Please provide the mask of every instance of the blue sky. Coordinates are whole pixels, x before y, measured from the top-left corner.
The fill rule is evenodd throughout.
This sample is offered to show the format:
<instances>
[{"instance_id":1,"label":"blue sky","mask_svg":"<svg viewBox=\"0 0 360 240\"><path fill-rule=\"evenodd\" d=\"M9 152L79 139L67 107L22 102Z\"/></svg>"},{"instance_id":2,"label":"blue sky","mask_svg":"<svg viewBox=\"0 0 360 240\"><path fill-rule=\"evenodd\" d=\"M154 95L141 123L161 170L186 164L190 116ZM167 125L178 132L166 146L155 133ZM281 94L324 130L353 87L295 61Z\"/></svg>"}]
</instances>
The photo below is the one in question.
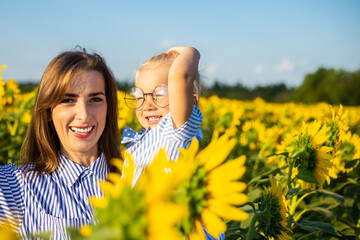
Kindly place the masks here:
<instances>
[{"instance_id":1,"label":"blue sky","mask_svg":"<svg viewBox=\"0 0 360 240\"><path fill-rule=\"evenodd\" d=\"M77 45L100 53L106 60L118 80L133 80L136 70L143 61L155 54L162 52L175 45L187 45L196 47L201 52L200 69L204 83L209 86L216 81L228 84L240 83L249 87L279 83L284 83L290 86L297 86L301 84L306 74L316 71L320 67L340 69L351 71L360 69L360 1L355 0L333 1L335 0L253 1L203 1L199 0L169 1L68 0L56 1L22 1L16 0L8 1L0 0L0 65L6 64L7 68L3 72L4 79L13 78L20 82L27 80L38 82L49 61L62 51L71 49Z\"/></svg>"}]
</instances>

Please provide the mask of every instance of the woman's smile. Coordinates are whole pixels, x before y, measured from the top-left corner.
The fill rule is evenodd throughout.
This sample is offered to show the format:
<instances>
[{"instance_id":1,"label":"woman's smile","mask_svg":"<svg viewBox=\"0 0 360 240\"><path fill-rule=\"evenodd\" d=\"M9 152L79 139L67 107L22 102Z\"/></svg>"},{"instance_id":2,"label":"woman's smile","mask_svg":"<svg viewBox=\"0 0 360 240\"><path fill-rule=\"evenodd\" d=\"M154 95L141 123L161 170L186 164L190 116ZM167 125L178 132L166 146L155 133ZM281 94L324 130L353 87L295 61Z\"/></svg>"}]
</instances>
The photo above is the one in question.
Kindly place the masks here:
<instances>
[{"instance_id":1,"label":"woman's smile","mask_svg":"<svg viewBox=\"0 0 360 240\"><path fill-rule=\"evenodd\" d=\"M89 127L70 127L70 129L73 133L75 137L82 138L86 138L90 136L92 132L95 127L96 126L91 126Z\"/></svg>"}]
</instances>

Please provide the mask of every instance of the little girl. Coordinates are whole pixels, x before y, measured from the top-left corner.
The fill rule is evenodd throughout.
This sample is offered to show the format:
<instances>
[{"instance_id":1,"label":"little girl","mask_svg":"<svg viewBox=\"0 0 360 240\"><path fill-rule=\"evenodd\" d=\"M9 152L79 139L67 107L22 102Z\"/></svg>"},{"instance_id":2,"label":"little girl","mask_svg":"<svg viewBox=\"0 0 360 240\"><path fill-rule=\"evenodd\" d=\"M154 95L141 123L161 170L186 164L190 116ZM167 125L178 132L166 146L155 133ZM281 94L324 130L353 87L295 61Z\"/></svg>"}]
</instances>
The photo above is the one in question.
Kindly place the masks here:
<instances>
[{"instance_id":1,"label":"little girl","mask_svg":"<svg viewBox=\"0 0 360 240\"><path fill-rule=\"evenodd\" d=\"M136 166L133 183L136 183L146 165L149 165L155 156L161 148L165 148L170 160L175 161L178 157L180 153L178 148L188 148L193 138L196 137L199 142L202 138L202 134L199 127L203 117L198 105L199 101L199 80L198 67L200 54L195 48L182 46L172 48L165 53L153 57L148 60L141 66L136 75L135 83L135 87L130 89L126 94L125 99L126 105L130 108L136 110L137 119L144 128L138 133L127 127L124 130L122 143L129 143L126 147L128 152L132 154ZM215 239L205 231L207 240ZM219 240L224 239L224 234L220 234Z\"/></svg>"},{"instance_id":2,"label":"little girl","mask_svg":"<svg viewBox=\"0 0 360 240\"><path fill-rule=\"evenodd\" d=\"M126 147L128 152L132 154L134 158L136 168L134 176L134 183L136 183L144 167L149 164L161 148L165 148L168 155L169 159L173 161L177 159L179 155L178 148L187 148L195 136L199 140L203 137L199 126L203 119L202 114L198 107L199 86L198 67L200 56L199 52L195 48L189 47L175 47L164 53L153 57L148 60L141 66L136 75L135 83L135 87L130 89L126 94L125 101L128 107L136 110L137 119L144 128L138 133L133 132L130 128L126 127L124 130L122 143L129 143Z\"/></svg>"}]
</instances>

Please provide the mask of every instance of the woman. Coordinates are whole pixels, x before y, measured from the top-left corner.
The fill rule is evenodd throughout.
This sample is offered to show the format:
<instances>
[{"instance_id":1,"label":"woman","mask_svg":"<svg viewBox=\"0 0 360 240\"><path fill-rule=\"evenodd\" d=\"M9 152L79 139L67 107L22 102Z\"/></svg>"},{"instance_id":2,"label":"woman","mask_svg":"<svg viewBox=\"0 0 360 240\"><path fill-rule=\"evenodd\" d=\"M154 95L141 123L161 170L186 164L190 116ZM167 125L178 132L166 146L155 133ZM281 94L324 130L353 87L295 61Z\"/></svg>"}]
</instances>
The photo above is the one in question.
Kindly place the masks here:
<instances>
[{"instance_id":1,"label":"woman","mask_svg":"<svg viewBox=\"0 0 360 240\"><path fill-rule=\"evenodd\" d=\"M98 185L98 180L104 180L109 170L108 160L120 156L118 148L117 102L116 82L112 73L101 56L80 51L68 51L60 54L52 60L46 69L40 82L32 117L21 151L23 159L26 164L22 167L12 164L0 167L0 222L9 222L19 233L22 238L43 232L52 232L54 240L67 238L66 227L78 228L85 224L92 224L94 217L94 213L88 201L89 197L102 195Z\"/></svg>"}]
</instances>

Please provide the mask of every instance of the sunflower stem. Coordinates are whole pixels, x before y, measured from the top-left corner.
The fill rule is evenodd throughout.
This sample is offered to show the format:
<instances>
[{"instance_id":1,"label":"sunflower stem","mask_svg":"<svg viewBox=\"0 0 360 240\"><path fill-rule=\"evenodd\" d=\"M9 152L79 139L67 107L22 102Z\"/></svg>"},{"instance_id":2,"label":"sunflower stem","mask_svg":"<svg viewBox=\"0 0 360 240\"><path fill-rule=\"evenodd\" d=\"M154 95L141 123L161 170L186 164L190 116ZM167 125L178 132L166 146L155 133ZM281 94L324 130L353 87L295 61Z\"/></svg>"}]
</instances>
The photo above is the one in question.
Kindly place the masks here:
<instances>
[{"instance_id":1,"label":"sunflower stem","mask_svg":"<svg viewBox=\"0 0 360 240\"><path fill-rule=\"evenodd\" d=\"M295 161L291 158L290 157L289 164L289 169L287 179L287 185L290 190L291 188L291 179L293 166Z\"/></svg>"},{"instance_id":2,"label":"sunflower stem","mask_svg":"<svg viewBox=\"0 0 360 240\"><path fill-rule=\"evenodd\" d=\"M267 214L268 211L267 206L262 212L256 213L254 215L251 221L247 235L246 240L251 240L252 238L252 234L255 227L255 225L257 221L258 218L266 214Z\"/></svg>"},{"instance_id":3,"label":"sunflower stem","mask_svg":"<svg viewBox=\"0 0 360 240\"><path fill-rule=\"evenodd\" d=\"M305 197L306 197L314 193L316 193L316 191L313 191L306 193L300 198L299 197L299 201L298 199L295 204L295 209L299 204Z\"/></svg>"},{"instance_id":4,"label":"sunflower stem","mask_svg":"<svg viewBox=\"0 0 360 240\"><path fill-rule=\"evenodd\" d=\"M306 212L310 210L308 208L304 208L306 209L302 209L304 210L300 212L297 216L292 219L296 222L300 219L300 217Z\"/></svg>"}]
</instances>

